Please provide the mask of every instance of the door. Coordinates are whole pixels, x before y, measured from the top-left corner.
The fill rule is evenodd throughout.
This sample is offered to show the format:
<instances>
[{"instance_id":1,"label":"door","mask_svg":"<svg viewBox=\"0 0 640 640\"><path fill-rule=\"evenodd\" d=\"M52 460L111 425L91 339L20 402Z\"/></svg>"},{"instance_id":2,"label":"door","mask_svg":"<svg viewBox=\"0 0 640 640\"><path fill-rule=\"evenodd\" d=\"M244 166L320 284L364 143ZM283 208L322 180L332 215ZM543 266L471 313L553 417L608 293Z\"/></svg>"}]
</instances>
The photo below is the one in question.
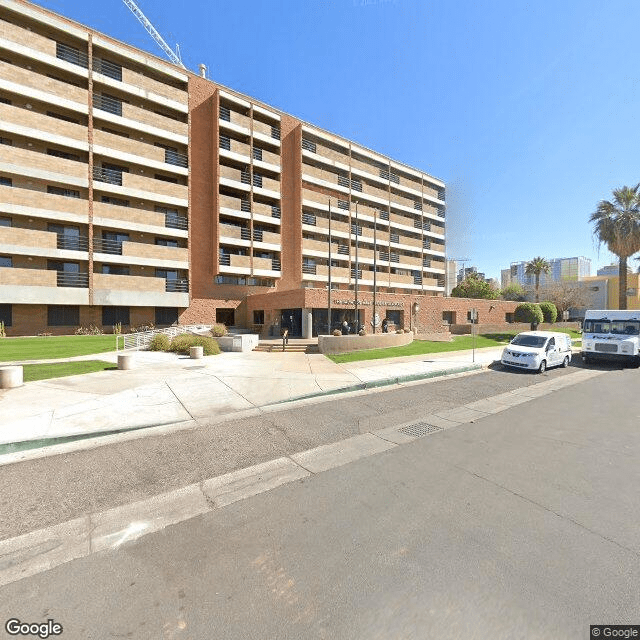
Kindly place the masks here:
<instances>
[{"instance_id":1,"label":"door","mask_svg":"<svg viewBox=\"0 0 640 640\"><path fill-rule=\"evenodd\" d=\"M553 366L559 364L559 356L558 345L556 345L555 337L551 337L548 342L546 350L547 352L547 366Z\"/></svg>"}]
</instances>

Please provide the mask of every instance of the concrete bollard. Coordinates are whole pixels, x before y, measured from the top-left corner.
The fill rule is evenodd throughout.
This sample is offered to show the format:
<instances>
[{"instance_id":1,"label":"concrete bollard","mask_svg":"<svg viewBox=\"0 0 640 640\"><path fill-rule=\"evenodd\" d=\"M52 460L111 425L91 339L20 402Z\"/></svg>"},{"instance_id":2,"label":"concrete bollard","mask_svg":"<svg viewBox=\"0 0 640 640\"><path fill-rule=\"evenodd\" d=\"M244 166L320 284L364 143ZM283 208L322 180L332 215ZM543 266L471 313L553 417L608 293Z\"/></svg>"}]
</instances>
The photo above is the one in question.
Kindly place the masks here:
<instances>
[{"instance_id":1,"label":"concrete bollard","mask_svg":"<svg viewBox=\"0 0 640 640\"><path fill-rule=\"evenodd\" d=\"M118 370L129 370L134 368L134 354L118 354Z\"/></svg>"},{"instance_id":2,"label":"concrete bollard","mask_svg":"<svg viewBox=\"0 0 640 640\"><path fill-rule=\"evenodd\" d=\"M23 367L18 365L19 366L8 366L0 367L0 389L6 389L19 387L23 385Z\"/></svg>"},{"instance_id":3,"label":"concrete bollard","mask_svg":"<svg viewBox=\"0 0 640 640\"><path fill-rule=\"evenodd\" d=\"M193 359L199 359L203 358L203 347L201 346L194 346L190 347L190 358Z\"/></svg>"}]
</instances>

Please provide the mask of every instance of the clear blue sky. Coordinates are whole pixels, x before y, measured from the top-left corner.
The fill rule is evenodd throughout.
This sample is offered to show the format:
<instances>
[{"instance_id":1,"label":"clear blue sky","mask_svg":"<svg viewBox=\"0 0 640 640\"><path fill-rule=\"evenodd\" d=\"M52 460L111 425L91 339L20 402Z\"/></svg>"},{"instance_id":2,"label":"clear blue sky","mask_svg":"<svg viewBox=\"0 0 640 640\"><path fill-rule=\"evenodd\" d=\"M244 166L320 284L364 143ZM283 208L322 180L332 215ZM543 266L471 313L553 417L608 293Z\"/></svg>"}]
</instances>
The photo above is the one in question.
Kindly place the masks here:
<instances>
[{"instance_id":1,"label":"clear blue sky","mask_svg":"<svg viewBox=\"0 0 640 640\"><path fill-rule=\"evenodd\" d=\"M448 257L467 257L488 276L496 276L513 261L582 255L592 258L592 270L615 259L603 248L598 255L587 219L600 199L608 199L613 188L640 182L640 84L639 3L635 0L537 0L439 1L421 0L186 0L175 2L141 0L137 3L169 44L179 43L185 65L194 71L204 61L214 80L443 179L448 184ZM39 4L111 36L163 57L163 53L121 1L46 0Z\"/></svg>"}]
</instances>

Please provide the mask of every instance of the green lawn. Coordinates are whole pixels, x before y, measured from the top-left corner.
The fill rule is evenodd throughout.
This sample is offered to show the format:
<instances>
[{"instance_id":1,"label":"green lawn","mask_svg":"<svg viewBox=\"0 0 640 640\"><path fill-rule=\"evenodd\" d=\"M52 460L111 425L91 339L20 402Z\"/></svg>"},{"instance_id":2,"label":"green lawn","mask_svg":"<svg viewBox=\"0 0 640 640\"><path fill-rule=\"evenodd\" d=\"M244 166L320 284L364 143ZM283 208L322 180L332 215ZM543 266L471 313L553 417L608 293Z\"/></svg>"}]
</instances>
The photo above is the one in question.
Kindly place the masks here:
<instances>
[{"instance_id":1,"label":"green lawn","mask_svg":"<svg viewBox=\"0 0 640 640\"><path fill-rule=\"evenodd\" d=\"M17 338L0 338L0 362L52 359L56 359L76 356L115 351L116 339L115 335L107 335L75 336L52 336Z\"/></svg>"},{"instance_id":2,"label":"green lawn","mask_svg":"<svg viewBox=\"0 0 640 640\"><path fill-rule=\"evenodd\" d=\"M370 360L437 353L473 349L473 338L469 335L454 336L452 342L440 342L420 340L416 340L405 346L366 350L336 355L326 355L333 361L337 363L343 363L366 360ZM509 342L518 332L507 332L498 334L482 334L475 337L475 348L502 346ZM579 338L581 334L571 329L557 329L558 332L568 333L574 339Z\"/></svg>"},{"instance_id":3,"label":"green lawn","mask_svg":"<svg viewBox=\"0 0 640 640\"><path fill-rule=\"evenodd\" d=\"M112 363L96 360L84 360L80 361L67 362L48 364L31 364L23 366L23 378L25 382L90 373L118 368Z\"/></svg>"}]
</instances>

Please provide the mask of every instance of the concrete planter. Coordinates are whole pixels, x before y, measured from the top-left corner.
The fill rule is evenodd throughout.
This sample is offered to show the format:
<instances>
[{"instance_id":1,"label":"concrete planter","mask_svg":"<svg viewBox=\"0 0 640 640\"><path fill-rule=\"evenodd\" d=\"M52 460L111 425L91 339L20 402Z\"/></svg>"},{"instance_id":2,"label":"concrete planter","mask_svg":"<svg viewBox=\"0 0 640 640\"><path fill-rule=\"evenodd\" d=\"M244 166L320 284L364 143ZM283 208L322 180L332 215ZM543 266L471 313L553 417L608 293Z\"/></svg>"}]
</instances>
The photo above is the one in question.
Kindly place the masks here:
<instances>
[{"instance_id":1,"label":"concrete planter","mask_svg":"<svg viewBox=\"0 0 640 640\"><path fill-rule=\"evenodd\" d=\"M221 351L230 352L248 352L253 350L258 345L259 339L259 334L241 334L239 335L230 335L216 338Z\"/></svg>"},{"instance_id":2,"label":"concrete planter","mask_svg":"<svg viewBox=\"0 0 640 640\"><path fill-rule=\"evenodd\" d=\"M23 385L23 366L5 366L0 368L0 389L7 389L19 387Z\"/></svg>"},{"instance_id":3,"label":"concrete planter","mask_svg":"<svg viewBox=\"0 0 640 640\"><path fill-rule=\"evenodd\" d=\"M129 370L134 368L135 364L135 358L134 354L130 353L131 354L118 354L118 370Z\"/></svg>"},{"instance_id":4,"label":"concrete planter","mask_svg":"<svg viewBox=\"0 0 640 640\"><path fill-rule=\"evenodd\" d=\"M318 336L318 346L320 353L327 354L337 354L370 349L383 348L397 346L403 346L412 342L414 337L413 333L405 333L401 334L391 333L385 334L374 334L362 336L357 335L335 336Z\"/></svg>"},{"instance_id":5,"label":"concrete planter","mask_svg":"<svg viewBox=\"0 0 640 640\"><path fill-rule=\"evenodd\" d=\"M191 346L189 350L191 359L199 359L203 358L203 347L201 346Z\"/></svg>"}]
</instances>

